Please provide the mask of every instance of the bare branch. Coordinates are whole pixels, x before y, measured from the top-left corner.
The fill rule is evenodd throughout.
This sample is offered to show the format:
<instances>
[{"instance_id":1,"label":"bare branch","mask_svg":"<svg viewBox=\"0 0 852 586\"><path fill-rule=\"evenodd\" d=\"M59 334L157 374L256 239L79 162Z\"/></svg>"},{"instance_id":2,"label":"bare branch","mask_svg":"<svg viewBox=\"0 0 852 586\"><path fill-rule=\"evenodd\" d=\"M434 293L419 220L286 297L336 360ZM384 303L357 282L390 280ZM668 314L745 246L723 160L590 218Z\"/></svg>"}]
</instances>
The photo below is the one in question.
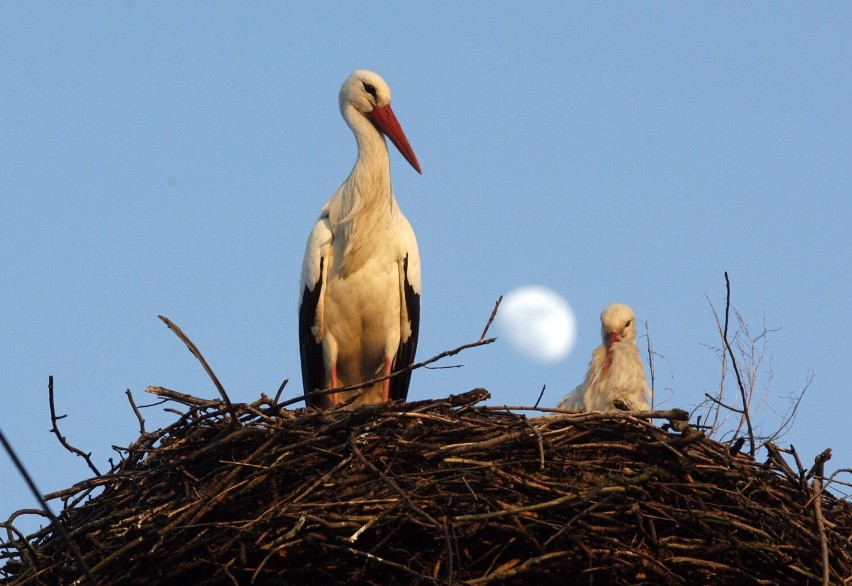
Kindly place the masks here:
<instances>
[{"instance_id":1,"label":"bare branch","mask_svg":"<svg viewBox=\"0 0 852 586\"><path fill-rule=\"evenodd\" d=\"M497 314L498 309L503 298L503 295L500 295L496 302L491 314L485 327L480 337L479 341L484 340L491 325Z\"/></svg>"},{"instance_id":2,"label":"bare branch","mask_svg":"<svg viewBox=\"0 0 852 586\"><path fill-rule=\"evenodd\" d=\"M543 397L546 388L546 384L544 385L543 385L539 395L534 405L534 409L538 407L540 402Z\"/></svg>"},{"instance_id":3,"label":"bare branch","mask_svg":"<svg viewBox=\"0 0 852 586\"><path fill-rule=\"evenodd\" d=\"M273 404L277 404L279 399L289 381L289 377L281 383L275 396L273 402Z\"/></svg>"},{"instance_id":4,"label":"bare branch","mask_svg":"<svg viewBox=\"0 0 852 586\"><path fill-rule=\"evenodd\" d=\"M822 480L824 473L824 463L831 458L831 449L827 449L816 457L814 466L812 470L814 474L812 483L814 496L813 500L814 514L820 540L822 568L822 582L823 586L829 586L830 580L829 550L826 529L822 511L822 490L823 492Z\"/></svg>"},{"instance_id":5,"label":"bare branch","mask_svg":"<svg viewBox=\"0 0 852 586\"><path fill-rule=\"evenodd\" d=\"M199 407L204 407L216 404L218 401L214 400L197 398L193 396L168 389L163 387L153 386L149 386L146 390L146 392L169 399L188 406Z\"/></svg>"},{"instance_id":6,"label":"bare branch","mask_svg":"<svg viewBox=\"0 0 852 586\"><path fill-rule=\"evenodd\" d=\"M126 389L125 393L129 401L133 411L136 416L139 423L140 429L140 435L142 436L146 435L145 426L145 421L140 412L134 400L130 389Z\"/></svg>"},{"instance_id":7,"label":"bare branch","mask_svg":"<svg viewBox=\"0 0 852 586\"><path fill-rule=\"evenodd\" d=\"M60 433L58 425L58 420L66 417L66 415L58 416L56 414L54 399L54 391L53 376L50 374L48 387L49 395L49 403L52 426L51 430L57 438L62 446L72 453L83 458L97 477L102 475L91 460L91 452L87 453L69 444L64 436Z\"/></svg>"},{"instance_id":8,"label":"bare branch","mask_svg":"<svg viewBox=\"0 0 852 586\"><path fill-rule=\"evenodd\" d=\"M656 402L655 383L655 369L653 356L654 355L651 338L649 330L649 320L644 321L646 336L647 348L650 376L651 404L652 410Z\"/></svg>"},{"instance_id":9,"label":"bare branch","mask_svg":"<svg viewBox=\"0 0 852 586\"><path fill-rule=\"evenodd\" d=\"M232 417L232 425L237 428L241 426L228 396L218 379L194 343L184 334L180 328L165 316L159 315L158 317L182 340L190 351L200 362L216 387L225 403L228 411Z\"/></svg>"},{"instance_id":10,"label":"bare branch","mask_svg":"<svg viewBox=\"0 0 852 586\"><path fill-rule=\"evenodd\" d=\"M743 416L747 426L749 443L750 449L749 454L754 456L756 448L754 434L749 413L749 408L747 394L742 379L739 368L728 338L728 331L730 306L730 294L731 296L730 282L727 271L724 273L726 285L726 297L725 318L723 335L723 339L732 363L741 395L743 407Z\"/></svg>"}]
</instances>

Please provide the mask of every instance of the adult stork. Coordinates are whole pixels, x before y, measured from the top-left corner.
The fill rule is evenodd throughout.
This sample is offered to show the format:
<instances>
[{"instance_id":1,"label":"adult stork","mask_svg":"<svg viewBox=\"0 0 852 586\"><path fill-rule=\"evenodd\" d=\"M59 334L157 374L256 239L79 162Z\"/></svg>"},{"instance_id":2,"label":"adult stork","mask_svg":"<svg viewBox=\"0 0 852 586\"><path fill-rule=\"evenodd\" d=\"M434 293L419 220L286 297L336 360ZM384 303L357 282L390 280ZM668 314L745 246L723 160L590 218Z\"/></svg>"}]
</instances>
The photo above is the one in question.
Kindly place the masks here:
<instances>
[{"instance_id":1,"label":"adult stork","mask_svg":"<svg viewBox=\"0 0 852 586\"><path fill-rule=\"evenodd\" d=\"M650 408L646 395L651 396L646 380L644 369L636 342L637 332L634 312L630 307L617 303L609 306L600 314L601 324L602 344L594 350L584 381L579 385L559 403L558 408L576 411L616 411L614 401L618 399L625 403L631 410L646 410Z\"/></svg>"},{"instance_id":2,"label":"adult stork","mask_svg":"<svg viewBox=\"0 0 852 586\"><path fill-rule=\"evenodd\" d=\"M391 92L386 82L374 72L359 70L351 74L342 85L339 95L339 105L342 116L354 134L358 150L356 162L350 174L325 205L308 239L300 278L299 336L304 392L334 388L361 383L405 368L413 362L418 338L421 284L420 261L414 232L396 202L391 183L388 149L384 137L388 137L416 171L422 173L419 163L391 107ZM410 379L409 372L362 389L362 394L346 406L351 407L406 398ZM347 401L354 391L317 396L306 401L309 406L329 409Z\"/></svg>"}]
</instances>

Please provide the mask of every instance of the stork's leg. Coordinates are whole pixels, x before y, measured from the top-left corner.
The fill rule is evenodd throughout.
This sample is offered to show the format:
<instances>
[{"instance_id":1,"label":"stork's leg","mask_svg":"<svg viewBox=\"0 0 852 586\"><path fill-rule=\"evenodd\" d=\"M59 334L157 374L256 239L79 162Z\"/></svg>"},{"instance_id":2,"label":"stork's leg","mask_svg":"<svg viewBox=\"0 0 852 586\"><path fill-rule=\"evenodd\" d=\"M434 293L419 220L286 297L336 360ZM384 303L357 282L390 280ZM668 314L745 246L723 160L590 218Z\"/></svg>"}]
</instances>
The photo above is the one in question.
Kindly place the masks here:
<instances>
[{"instance_id":1,"label":"stork's leg","mask_svg":"<svg viewBox=\"0 0 852 586\"><path fill-rule=\"evenodd\" d=\"M385 402L390 401L390 378L383 380L382 401ZM385 360L384 376L389 376L391 373L391 361L388 359Z\"/></svg>"},{"instance_id":2,"label":"stork's leg","mask_svg":"<svg viewBox=\"0 0 852 586\"><path fill-rule=\"evenodd\" d=\"M337 366L336 362L333 362L331 368L331 387L336 388L340 386L339 381L337 370ZM331 394L331 407L334 408L338 406L340 400L339 393L336 392Z\"/></svg>"}]
</instances>

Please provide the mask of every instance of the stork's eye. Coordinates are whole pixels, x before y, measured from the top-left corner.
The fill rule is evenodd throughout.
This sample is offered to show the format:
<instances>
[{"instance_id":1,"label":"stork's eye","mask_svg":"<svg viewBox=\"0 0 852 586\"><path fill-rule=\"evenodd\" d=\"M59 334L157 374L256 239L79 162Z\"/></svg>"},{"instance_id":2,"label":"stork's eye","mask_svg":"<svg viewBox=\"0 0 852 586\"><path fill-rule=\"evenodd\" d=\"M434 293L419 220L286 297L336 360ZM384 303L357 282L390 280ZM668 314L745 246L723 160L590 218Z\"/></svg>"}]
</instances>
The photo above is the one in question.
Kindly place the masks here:
<instances>
[{"instance_id":1,"label":"stork's eye","mask_svg":"<svg viewBox=\"0 0 852 586\"><path fill-rule=\"evenodd\" d=\"M373 99L377 98L376 91L375 87L371 84L364 82L363 85L365 91L375 98Z\"/></svg>"},{"instance_id":2,"label":"stork's eye","mask_svg":"<svg viewBox=\"0 0 852 586\"><path fill-rule=\"evenodd\" d=\"M632 322L632 320L628 320L625 325L625 328L630 327L630 326Z\"/></svg>"}]
</instances>

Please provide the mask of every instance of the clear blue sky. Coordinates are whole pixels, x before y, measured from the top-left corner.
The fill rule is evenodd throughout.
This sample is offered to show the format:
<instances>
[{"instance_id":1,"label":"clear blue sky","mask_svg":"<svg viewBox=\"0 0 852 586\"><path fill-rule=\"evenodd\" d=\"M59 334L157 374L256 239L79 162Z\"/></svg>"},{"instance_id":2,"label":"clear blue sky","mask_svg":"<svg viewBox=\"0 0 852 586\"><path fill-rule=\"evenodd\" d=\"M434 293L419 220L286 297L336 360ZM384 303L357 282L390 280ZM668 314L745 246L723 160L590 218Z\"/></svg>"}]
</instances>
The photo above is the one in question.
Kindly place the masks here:
<instances>
[{"instance_id":1,"label":"clear blue sky","mask_svg":"<svg viewBox=\"0 0 852 586\"><path fill-rule=\"evenodd\" d=\"M301 393L297 338L297 285L305 238L322 204L350 172L356 143L338 113L337 90L351 70L367 67L383 75L393 90L395 111L425 171L419 177L395 151L391 162L397 198L419 236L424 283L419 359L477 339L498 296L524 284L542 284L564 295L576 312L580 332L574 353L558 364L531 363L502 340L444 362L465 367L415 372L409 398L441 397L482 386L493 392L492 404L532 404L546 383L545 404L553 405L581 380L599 333L598 313L612 301L628 303L649 323L656 359L658 405L690 408L719 386L718 336L706 296L724 306L724 271L731 276L734 303L755 333L769 327L767 356L756 374L760 388L772 377L764 407L755 417L771 432L787 400L815 376L785 443L793 443L808 465L824 447L835 448L828 470L852 466L850 362L845 332L852 323L852 10L846 3L488 3L382 3L318 7L302 3L5 2L0 7L0 385L0 427L19 450L44 493L64 488L89 474L48 432L47 375L54 374L63 433L102 467L139 433L124 391L131 388L138 403L152 402L143 389L154 384L199 396L217 396L199 364L156 316L164 313L198 344L234 401L252 401L290 377L286 397ZM0 455L0 517L33 503L4 453ZM165 425L175 417L158 408L145 410L149 428Z\"/></svg>"}]
</instances>

